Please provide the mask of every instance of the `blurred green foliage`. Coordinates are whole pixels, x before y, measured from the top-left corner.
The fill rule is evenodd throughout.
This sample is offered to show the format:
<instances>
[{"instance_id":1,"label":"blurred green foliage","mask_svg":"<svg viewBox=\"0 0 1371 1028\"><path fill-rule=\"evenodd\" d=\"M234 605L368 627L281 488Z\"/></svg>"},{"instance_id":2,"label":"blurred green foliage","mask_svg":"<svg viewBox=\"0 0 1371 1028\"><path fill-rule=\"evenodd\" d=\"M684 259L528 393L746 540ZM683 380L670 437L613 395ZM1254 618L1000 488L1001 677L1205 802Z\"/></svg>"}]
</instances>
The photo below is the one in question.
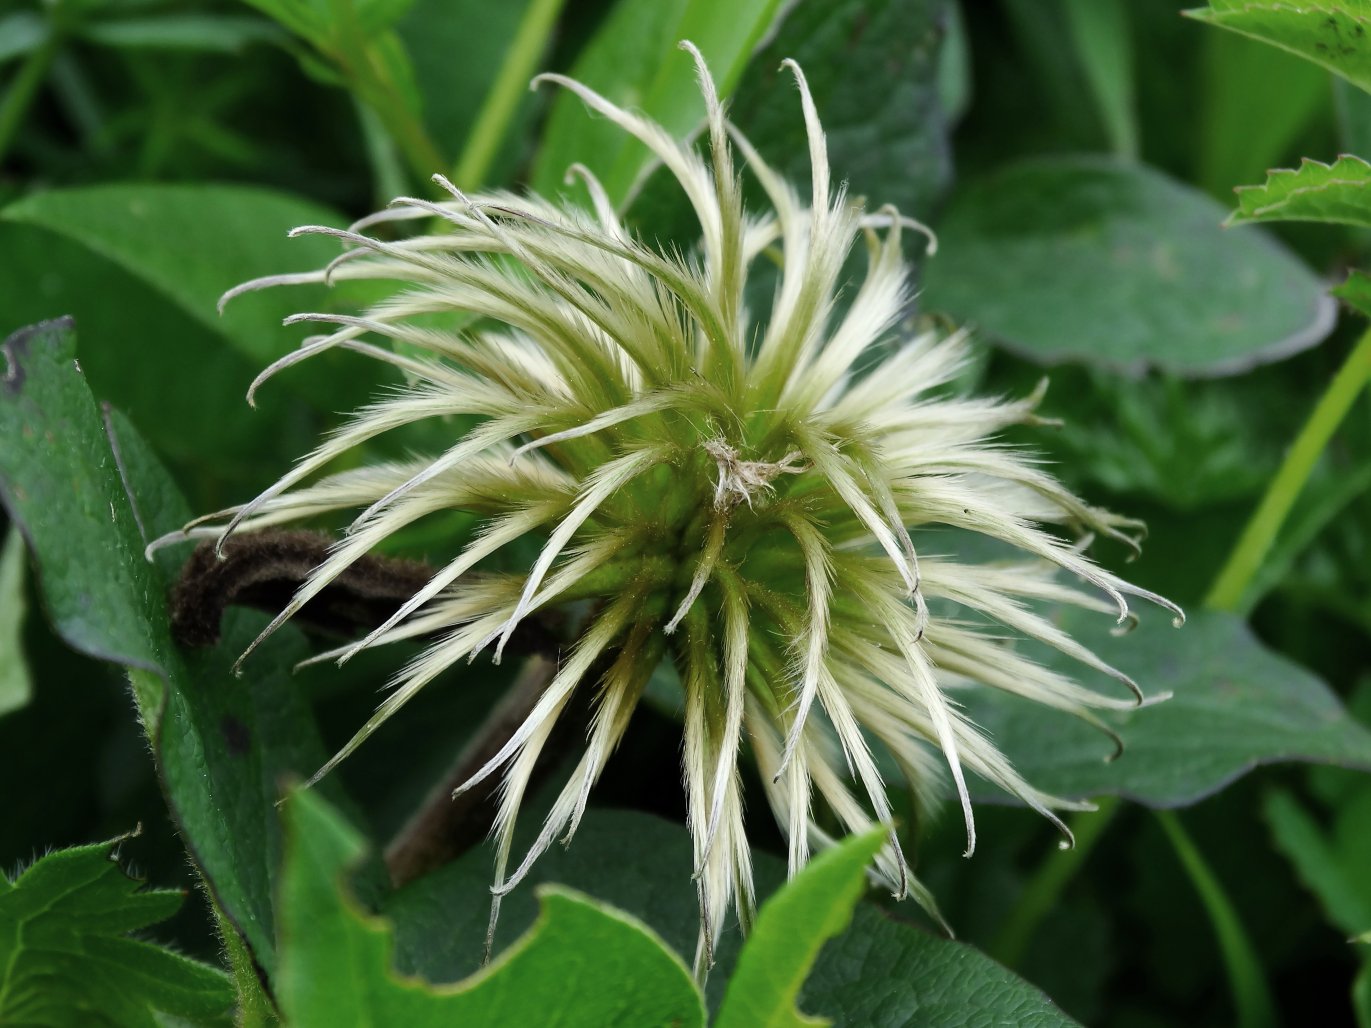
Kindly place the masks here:
<instances>
[{"instance_id":1,"label":"blurred green foliage","mask_svg":"<svg viewBox=\"0 0 1371 1028\"><path fill-rule=\"evenodd\" d=\"M1045 414L1064 423L1020 431L1090 501L1146 518L1152 538L1128 577L1198 608L1365 321L1334 310L1322 287L1367 258L1368 174L1347 151L1371 158L1365 4L1224 2L1187 21L1177 0L799 0L797 4L613 0L11 0L0 19L0 336L68 314L78 321L7 350L4 389L21 365L32 387L4 407L0 481L12 523L0 559L0 864L146 826L120 846L156 884L196 890L154 936L208 962L219 959L222 932L248 1024L275 1016L256 971L276 973L283 831L276 804L284 776L304 776L365 717L388 662L287 674L307 642L287 632L234 680L227 666L262 620L235 613L219 650L187 657L167 637L163 595L176 558L148 566L137 551L152 534L259 491L348 410L388 385L340 353L272 381L252 411L240 399L260 367L298 345L305 330L278 325L294 309L351 309L348 290L258 294L215 314L217 295L243 279L317 266L334 253L322 238L285 239L294 224L344 225L400 193L430 196L435 171L463 185L561 190L568 161L593 163L646 237L688 245L681 208L644 161L564 94L523 88L537 71L570 72L686 132L700 113L679 37L698 41L733 100L732 115L769 160L794 179L807 173L793 92L775 73L786 55L806 65L835 163L854 193L946 229L919 298L919 315L968 322L984 346L970 377L981 390L1022 394L1049 368ZM1198 806L1177 819L1223 892L1281 1023L1371 1024L1367 929L1367 778L1335 767L1273 766L1208 796L1253 763L1301 757L1364 765L1371 635L1371 404L1363 391L1349 408L1232 604L1251 626L1214 614L1171 639L1165 625L1120 642L1145 689L1176 689L1177 704L1132 714L1137 747L1112 766L1073 758L1074 724L996 711L1022 765L1064 788ZM1228 964L1169 831L1135 805L1121 804L1069 872L1043 874L1057 855L1050 828L1024 810L984 807L977 858L962 862L956 818L928 817L906 825L923 877L963 941L992 950L1018 909L1032 907L1012 977L972 948L940 942L869 901L819 958L798 1005L852 1023L943 1023L987 994L1032 1022L1140 1026L1232 1022L1245 993L1214 988ZM696 929L681 818L677 723L644 710L599 791L595 811L575 846L536 873L632 912L680 951ZM500 697L510 672L477 668L432 687L324 786L342 815L305 805L324 870L292 880L337 907L337 870L362 851L381 852ZM489 863L481 848L394 893L374 857L350 881L356 903L393 921L397 970L449 983L477 969ZM531 889L511 896L498 946L511 945L536 914ZM718 1010L737 946L728 941L705 999ZM1218 228L1230 208L1245 222L1304 216L1324 223ZM1365 315L1371 291L1355 273L1340 294ZM748 829L783 852L759 803ZM452 543L437 531L415 545L439 557ZM994 980L1001 992L954 988Z\"/></svg>"}]
</instances>

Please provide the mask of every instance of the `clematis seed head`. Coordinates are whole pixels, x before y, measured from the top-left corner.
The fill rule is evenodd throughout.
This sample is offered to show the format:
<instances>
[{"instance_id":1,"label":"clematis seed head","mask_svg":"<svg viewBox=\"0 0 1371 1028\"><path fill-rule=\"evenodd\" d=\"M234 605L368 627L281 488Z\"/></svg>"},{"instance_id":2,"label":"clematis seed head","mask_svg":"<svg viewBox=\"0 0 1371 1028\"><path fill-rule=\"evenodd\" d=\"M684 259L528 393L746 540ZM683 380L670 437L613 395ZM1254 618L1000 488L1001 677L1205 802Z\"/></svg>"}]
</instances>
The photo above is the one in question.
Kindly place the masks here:
<instances>
[{"instance_id":1,"label":"clematis seed head","mask_svg":"<svg viewBox=\"0 0 1371 1028\"><path fill-rule=\"evenodd\" d=\"M497 191L470 197L439 176L446 201L408 197L344 230L312 225L295 232L336 237L345 249L326 269L249 281L226 297L269 286L366 280L387 286L389 295L357 314L311 312L292 317L321 331L262 372L252 390L287 367L349 351L399 370L405 384L362 409L253 500L197 522L154 546L190 536L217 540L347 510L354 519L262 636L270 634L346 571L420 519L454 510L476 515L480 530L371 633L328 654L336 659L408 639L427 643L397 674L375 714L318 774L326 774L441 673L489 651L497 660L518 624L540 612L565 607L574 637L529 715L463 789L500 774L491 932L501 900L556 837L570 837L654 670L670 661L684 690L682 767L701 916L696 972L705 972L731 907L746 928L754 900L739 764L749 750L787 843L791 874L833 839L824 824L859 833L878 823L890 828L871 875L937 914L902 853L881 767L896 767L918 796L932 798L946 775L962 807L969 855L976 838L965 768L1046 815L1084 806L1047 795L1026 782L948 694L952 686L1003 690L1102 725L1094 711L1135 706L1141 690L1041 613L1043 605L1070 605L1130 619L1130 596L1180 610L1094 564L1081 541L1098 534L1134 543L1140 524L1087 505L998 435L1013 425L1034 422L1040 391L1022 401L958 396L949 389L968 356L967 335L905 334L911 292L904 233L928 231L889 205L869 211L832 182L824 134L801 68L789 60L808 137L812 181L803 198L727 120L700 52L683 43L696 64L708 118L700 150L568 77L541 75L647 146L679 185L699 224L699 243L686 253L653 245L631 231L588 168L572 168L590 203ZM585 750L528 852L510 866L515 823L535 763L575 693L591 695ZM404 460L369 460L370 442L418 423L464 426L434 452ZM1122 684L1124 695L1089 688L1015 650L1015 638L1033 639ZM762 257L781 268L768 310L749 309L747 282ZM953 529L994 539L1017 558L984 563L960 554ZM490 560L525 538L537 541L537 556L525 571L492 571ZM855 247L866 256L864 275L844 307L839 302ZM745 207L739 160L768 202L759 210Z\"/></svg>"}]
</instances>

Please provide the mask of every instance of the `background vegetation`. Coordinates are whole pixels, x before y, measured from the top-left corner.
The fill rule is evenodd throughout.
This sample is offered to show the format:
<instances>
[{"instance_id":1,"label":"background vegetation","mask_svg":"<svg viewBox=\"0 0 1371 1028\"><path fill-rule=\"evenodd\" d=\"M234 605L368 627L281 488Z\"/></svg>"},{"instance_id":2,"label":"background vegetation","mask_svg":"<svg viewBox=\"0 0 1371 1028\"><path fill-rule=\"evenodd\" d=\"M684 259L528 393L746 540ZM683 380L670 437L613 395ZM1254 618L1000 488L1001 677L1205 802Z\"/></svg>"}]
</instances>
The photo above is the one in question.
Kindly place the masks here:
<instances>
[{"instance_id":1,"label":"background vegetation","mask_svg":"<svg viewBox=\"0 0 1371 1028\"><path fill-rule=\"evenodd\" d=\"M347 1023L365 1005L384 1023L516 1023L553 1003L586 1024L701 1023L695 989L650 933L575 892L546 892L536 938L504 966L505 988L401 986L392 969L451 984L478 967L490 856L478 845L445 868L392 892L378 858L509 683L510 671L476 666L433 686L320 788L275 807L283 781L307 775L366 717L394 658L290 674L315 641L284 631L238 681L226 669L263 620L232 611L222 646L206 654L171 644L162 597L182 555L144 563L142 540L257 492L379 384L341 357L280 377L249 410L241 397L257 371L305 335L278 322L293 310L351 306L348 295L258 295L216 315L218 294L247 277L318 266L336 252L321 238L284 239L297 223L345 224L444 170L464 189L525 184L556 193L569 162L590 163L623 202L644 158L567 97L524 88L538 70L565 70L685 133L702 113L678 39L695 39L733 100L732 116L786 173L808 173L797 103L777 64L788 55L804 64L829 134L834 166L858 195L895 204L939 229L941 252L923 268L919 316L973 326L982 345L967 387L1023 394L1049 369L1046 413L1064 424L1020 433L1090 502L1146 518L1152 536L1128 576L1195 612L1182 632L1154 619L1104 652L1167 703L1117 719L1128 752L1106 765L1107 742L1053 716L970 694L966 702L1037 786L1102 800L1065 854L1042 819L1018 808L982 806L980 851L963 862L956 817L906 825L919 869L965 946L943 941L908 908L857 899L865 841L857 840L777 899L741 960L732 941L704 995L719 1024L785 1023L795 1006L849 1023L1308 1023L1371 1023L1371 957L1352 938L1371 923L1371 454L1370 352L1363 315L1336 307L1327 290L1366 255L1371 172L1354 160L1233 196L1273 168L1371 151L1371 52L1363 3L1323 0L1299 18L1276 3L1215 2L1204 19L1182 19L1176 0L729 0L251 0L10 0L0 19L0 337L53 317L75 319L10 339L0 397L0 488L11 522L0 563L0 796L0 1022L108 1023ZM669 702L641 712L574 846L533 873L632 913L681 953L696 932L678 769L679 728ZM680 202L650 177L630 208L644 235L689 244ZM529 929L539 902L527 886L507 901L500 949ZM117 845L120 861L163 891L136 891L98 844L142 825ZM437 558L468 525L457 522L411 544ZM1219 227L1239 201L1246 222L1289 217L1337 224ZM758 802L749 827L763 847L779 841ZM1366 310L1365 279L1352 279L1346 300ZM623 998L617 1014L594 1007L597 992ZM761 858L762 880L774 888L781 864Z\"/></svg>"}]
</instances>

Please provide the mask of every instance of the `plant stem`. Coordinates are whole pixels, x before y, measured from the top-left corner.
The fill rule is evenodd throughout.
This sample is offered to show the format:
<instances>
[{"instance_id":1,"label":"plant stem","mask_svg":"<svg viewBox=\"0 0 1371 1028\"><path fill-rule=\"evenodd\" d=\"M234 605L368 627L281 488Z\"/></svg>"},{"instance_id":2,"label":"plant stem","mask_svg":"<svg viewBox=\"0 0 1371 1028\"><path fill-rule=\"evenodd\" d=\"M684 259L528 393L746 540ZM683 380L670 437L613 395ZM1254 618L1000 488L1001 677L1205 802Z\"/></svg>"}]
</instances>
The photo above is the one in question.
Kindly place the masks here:
<instances>
[{"instance_id":1,"label":"plant stem","mask_svg":"<svg viewBox=\"0 0 1371 1028\"><path fill-rule=\"evenodd\" d=\"M461 189L474 191L481 188L504 140L521 95L541 58L565 0L532 0L524 15L495 80L486 97L460 157L453 171L453 180Z\"/></svg>"},{"instance_id":2,"label":"plant stem","mask_svg":"<svg viewBox=\"0 0 1371 1028\"><path fill-rule=\"evenodd\" d=\"M1050 855L1044 859L1027 884L1019 900L987 949L988 954L1008 967L1017 966L1041 922L1056 904L1065 888L1087 859L1122 806L1118 797L1109 796L1098 801L1099 810L1075 815L1070 826L1076 841L1073 848Z\"/></svg>"},{"instance_id":3,"label":"plant stem","mask_svg":"<svg viewBox=\"0 0 1371 1028\"><path fill-rule=\"evenodd\" d=\"M1367 330L1359 340L1320 398L1289 450L1283 462L1206 598L1204 606L1221 610L1237 610L1273 544L1277 534L1334 432L1371 376L1371 330Z\"/></svg>"},{"instance_id":4,"label":"plant stem","mask_svg":"<svg viewBox=\"0 0 1371 1028\"><path fill-rule=\"evenodd\" d=\"M55 27L50 27L48 37L40 46L29 55L16 74L0 103L0 163L4 160L9 148L35 97L39 87L45 79L59 48L58 34Z\"/></svg>"},{"instance_id":5,"label":"plant stem","mask_svg":"<svg viewBox=\"0 0 1371 1028\"><path fill-rule=\"evenodd\" d=\"M1236 1006L1240 1028L1268 1028L1274 1024L1274 1005L1266 984L1259 960L1232 905L1219 882L1175 814L1171 811L1159 810L1155 814L1205 907L1218 939Z\"/></svg>"}]
</instances>

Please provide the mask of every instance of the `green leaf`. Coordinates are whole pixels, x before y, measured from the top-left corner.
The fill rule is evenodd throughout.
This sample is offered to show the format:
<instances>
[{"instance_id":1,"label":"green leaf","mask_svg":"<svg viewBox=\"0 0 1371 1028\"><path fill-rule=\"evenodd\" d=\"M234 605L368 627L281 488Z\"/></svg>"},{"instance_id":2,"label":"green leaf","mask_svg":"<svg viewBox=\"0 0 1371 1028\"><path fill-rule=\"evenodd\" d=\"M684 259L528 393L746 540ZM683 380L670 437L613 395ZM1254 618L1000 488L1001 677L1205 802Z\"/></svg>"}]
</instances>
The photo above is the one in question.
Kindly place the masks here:
<instances>
[{"instance_id":1,"label":"green leaf","mask_svg":"<svg viewBox=\"0 0 1371 1028\"><path fill-rule=\"evenodd\" d=\"M1075 797L1122 795L1153 807L1185 806L1206 797L1260 764L1282 761L1305 761L1371 769L1371 732L1350 717L1337 698L1316 676L1263 646L1240 619L1220 612L1199 611L1179 630L1162 617L1144 615L1138 628L1123 637L1110 638L1097 615L1063 615L1062 627L1135 679L1150 696L1173 692L1171 698L1131 712L1101 714L1125 741L1124 754L1109 762L1115 746L1103 734L1066 715L1016 698L979 689L961 696L972 719L984 728L1032 784L1056 795ZM1063 658L1043 656L1061 671L1081 675L1081 669ZM1093 682L1100 690L1110 690L1110 683Z\"/></svg>"},{"instance_id":2,"label":"green leaf","mask_svg":"<svg viewBox=\"0 0 1371 1028\"><path fill-rule=\"evenodd\" d=\"M572 67L570 75L620 105L637 110L663 125L669 135L679 137L691 131L704 119L704 107L690 58L676 48L681 39L693 41L707 61L721 97L730 96L752 51L776 17L780 0L664 0L650 4L621 0ZM605 120L591 117L579 99L566 92L555 99L530 178L532 188L550 196L558 191L569 165L579 161L599 175L612 201L622 203L650 158L648 149Z\"/></svg>"},{"instance_id":3,"label":"green leaf","mask_svg":"<svg viewBox=\"0 0 1371 1028\"><path fill-rule=\"evenodd\" d=\"M1277 241L1255 228L1222 231L1223 209L1211 199L1151 169L1094 158L1049 158L1020 163L958 191L939 227L940 251L926 268L924 304L969 323L1014 352L1044 364L1073 361L1131 371L1154 367L1185 375L1208 376L1236 373L1314 345L1330 331L1336 314L1317 277Z\"/></svg>"},{"instance_id":4,"label":"green leaf","mask_svg":"<svg viewBox=\"0 0 1371 1028\"><path fill-rule=\"evenodd\" d=\"M947 5L947 28L940 51L936 80L938 101L948 125L956 125L961 121L972 103L971 58L965 21L960 4L954 0Z\"/></svg>"},{"instance_id":5,"label":"green leaf","mask_svg":"<svg viewBox=\"0 0 1371 1028\"><path fill-rule=\"evenodd\" d=\"M398 20L404 16L413 5L416 0L354 0L353 6L364 33L374 33L393 27Z\"/></svg>"},{"instance_id":6,"label":"green leaf","mask_svg":"<svg viewBox=\"0 0 1371 1028\"><path fill-rule=\"evenodd\" d=\"M605 1026L704 1025L703 1003L686 968L647 927L635 919L571 891L548 886L540 890L541 914L532 928L489 967L461 983L437 987L396 975L392 967L393 931L383 920L367 915L345 891L344 872L362 856L365 846L358 834L311 792L296 792L287 802L288 846L282 881L282 947L279 998L288 1022L303 1025L360 1023L406 1025L536 1025L554 1018L561 1024Z\"/></svg>"},{"instance_id":7,"label":"green leaf","mask_svg":"<svg viewBox=\"0 0 1371 1028\"><path fill-rule=\"evenodd\" d=\"M1336 131L1338 153L1371 153L1371 95L1358 89L1344 80L1336 79L1332 82L1337 133Z\"/></svg>"},{"instance_id":8,"label":"green leaf","mask_svg":"<svg viewBox=\"0 0 1371 1028\"><path fill-rule=\"evenodd\" d=\"M971 946L944 939L889 915L871 904L859 904L850 929L825 947L801 996L801 1003L830 1017L838 1025L1012 1025L1024 1028L1055 1028L1077 1024L1036 987Z\"/></svg>"},{"instance_id":9,"label":"green leaf","mask_svg":"<svg viewBox=\"0 0 1371 1028\"><path fill-rule=\"evenodd\" d=\"M1346 280L1341 284L1331 290L1331 294L1339 299L1365 317L1371 318L1371 275L1356 269L1350 271Z\"/></svg>"},{"instance_id":10,"label":"green leaf","mask_svg":"<svg viewBox=\"0 0 1371 1028\"><path fill-rule=\"evenodd\" d=\"M793 183L807 183L810 173L805 125L789 71L780 70L781 60L790 56L802 65L825 130L834 175L846 181L850 192L874 208L889 202L915 218L931 218L952 178L949 136L938 98L944 31L942 0L844 0L832 3L795 5L787 14L775 36L750 63L729 107L729 116L773 168ZM693 246L699 235L698 220L673 178L660 168L647 181L630 209L633 222L645 236ZM758 277L759 303L767 302L770 286L763 274ZM853 67L881 68L881 74L856 76L843 72ZM911 232L911 253L921 249L921 237Z\"/></svg>"},{"instance_id":11,"label":"green leaf","mask_svg":"<svg viewBox=\"0 0 1371 1028\"><path fill-rule=\"evenodd\" d=\"M822 120L835 178L845 180L852 194L864 197L872 208L890 202L908 216L930 217L952 179L950 144L938 98L938 76L946 24L942 0L845 0L836 3L798 5L787 14L775 36L750 64L728 114L774 167L793 182L809 182L808 150L803 121L788 72L780 70L781 60L790 56L802 65ZM879 74L851 75L851 68L879 69Z\"/></svg>"},{"instance_id":12,"label":"green leaf","mask_svg":"<svg viewBox=\"0 0 1371 1028\"><path fill-rule=\"evenodd\" d=\"M1183 12L1188 16L1276 46L1312 61L1366 90L1371 90L1371 49L1367 37L1368 24L1371 20L1371 5L1365 0L1311 0L1296 5L1285 0L1213 0L1208 7Z\"/></svg>"},{"instance_id":13,"label":"green leaf","mask_svg":"<svg viewBox=\"0 0 1371 1028\"><path fill-rule=\"evenodd\" d=\"M185 899L180 891L147 890L121 870L113 854L122 838L110 842L60 850L43 856L10 882L0 876L0 1023L56 1026L107 1025L129 1028L160 1025L159 1014L193 1019L196 1024L232 1025L233 987L223 971L126 935L169 918Z\"/></svg>"},{"instance_id":14,"label":"green leaf","mask_svg":"<svg viewBox=\"0 0 1371 1028\"><path fill-rule=\"evenodd\" d=\"M239 54L252 44L277 41L283 37L270 23L255 17L184 12L159 14L155 16L96 20L80 26L79 35L87 41L110 47L146 50L175 50L212 53Z\"/></svg>"},{"instance_id":15,"label":"green leaf","mask_svg":"<svg viewBox=\"0 0 1371 1028\"><path fill-rule=\"evenodd\" d=\"M1371 885L1365 873L1371 853L1371 823L1366 819L1371 810L1371 787L1364 787L1350 799L1341 804L1337 812L1334 835L1330 838L1309 812L1286 790L1275 790L1265 798L1264 811L1278 849L1294 864L1301 881L1314 893L1328 918L1348 935L1366 932L1371 923Z\"/></svg>"},{"instance_id":16,"label":"green leaf","mask_svg":"<svg viewBox=\"0 0 1371 1028\"><path fill-rule=\"evenodd\" d=\"M26 706L32 695L32 683L22 646L23 623L26 610L25 571L25 549L22 537L17 527L11 524L0 552L0 716Z\"/></svg>"},{"instance_id":17,"label":"green leaf","mask_svg":"<svg viewBox=\"0 0 1371 1028\"><path fill-rule=\"evenodd\" d=\"M1229 223L1236 224L1261 221L1311 221L1371 227L1371 164L1356 156L1344 155L1330 165L1309 159L1303 160L1299 169L1280 169L1269 172L1265 185L1237 187L1238 209L1230 216Z\"/></svg>"},{"instance_id":18,"label":"green leaf","mask_svg":"<svg viewBox=\"0 0 1371 1028\"><path fill-rule=\"evenodd\" d=\"M17 11L0 17L0 65L34 51L47 40L49 29L43 18L30 11Z\"/></svg>"},{"instance_id":19,"label":"green leaf","mask_svg":"<svg viewBox=\"0 0 1371 1028\"><path fill-rule=\"evenodd\" d=\"M859 903L850 928L824 945L798 1001L801 1008L844 1025L1020 1024L1041 1027L1074 1024L1037 989L971 947L943 939L901 919L901 915L916 916L912 902L889 913L867 903ZM552 848L537 861L524 883L505 898L496 949L535 919L534 885L554 881L589 893L647 922L677 953L694 950L699 920L695 889L691 882L692 848L686 828L643 813L591 809L569 848ZM446 981L475 970L479 964L489 899L490 853L477 849L386 898L383 913L396 923L396 960L403 972ZM729 931L717 943L717 963L706 986L711 1008L720 1003L737 955L737 932ZM760 896L773 892L784 879L784 864L762 851L754 854ZM538 827L535 814L515 849L530 843Z\"/></svg>"},{"instance_id":20,"label":"green leaf","mask_svg":"<svg viewBox=\"0 0 1371 1028\"><path fill-rule=\"evenodd\" d=\"M781 889L761 908L753 932L741 952L716 1023L716 1028L754 1028L814 1025L828 1022L804 1016L795 1009L796 1000L824 942L841 933L851 922L853 909L865 889L865 870L888 834L881 828L851 839L812 860L791 883Z\"/></svg>"},{"instance_id":21,"label":"green leaf","mask_svg":"<svg viewBox=\"0 0 1371 1028\"><path fill-rule=\"evenodd\" d=\"M303 198L255 187L235 186L114 184L32 194L0 210L0 220L37 226L73 240L149 284L170 301L258 365L264 365L294 347L280 328L282 318L324 300L324 289L271 290L242 296L218 314L217 304L225 291L253 277L319 269L340 252L335 242L313 235L290 240L286 233L300 225L344 225L346 218Z\"/></svg>"},{"instance_id":22,"label":"green leaf","mask_svg":"<svg viewBox=\"0 0 1371 1028\"><path fill-rule=\"evenodd\" d=\"M1108 133L1114 153L1124 157L1136 157L1138 148L1138 129L1134 98L1132 49L1126 6L1123 0L1065 0L1064 9L1078 59L1093 93L1095 104Z\"/></svg>"},{"instance_id":23,"label":"green leaf","mask_svg":"<svg viewBox=\"0 0 1371 1028\"><path fill-rule=\"evenodd\" d=\"M305 371L282 375L259 394L259 412L251 413L241 398L258 371L309 335L305 328L282 331L281 319L300 310L327 310L340 301L322 287L280 288L243 296L216 313L222 292L256 276L320 268L339 253L337 245L319 236L288 240L287 231L301 224L343 224L342 216L305 200L255 187L121 184L37 193L0 210L0 244L12 258L0 287L0 308L11 330L28 321L75 313L82 329L82 363L104 397L122 406L165 452L197 464L215 457L239 463L298 454L318 426L301 417L299 397L317 410L331 412L363 403L370 379L356 374L356 362L324 359ZM202 390L193 384L212 382L218 387ZM216 488L228 477L221 468ZM238 428L224 432L230 419Z\"/></svg>"},{"instance_id":24,"label":"green leaf","mask_svg":"<svg viewBox=\"0 0 1371 1028\"><path fill-rule=\"evenodd\" d=\"M168 554L165 567L151 565L142 556L145 542L186 522L189 511L149 450L124 419L107 411L103 420L75 359L75 342L69 322L51 322L11 336L2 347L8 372L0 391L0 498L29 543L48 614L58 634L75 650L128 667L138 711L151 742L171 813L216 902L246 939L257 961L269 971L274 963L271 873L281 846L275 806L281 776L311 774L325 758L314 724L290 670L305 652L296 632L277 633L248 666L249 676L235 680L229 665L265 624L264 616L236 613L225 619L223 642L213 650L184 652L170 638L165 599L168 584L163 572L177 566L178 554Z\"/></svg>"}]
</instances>

